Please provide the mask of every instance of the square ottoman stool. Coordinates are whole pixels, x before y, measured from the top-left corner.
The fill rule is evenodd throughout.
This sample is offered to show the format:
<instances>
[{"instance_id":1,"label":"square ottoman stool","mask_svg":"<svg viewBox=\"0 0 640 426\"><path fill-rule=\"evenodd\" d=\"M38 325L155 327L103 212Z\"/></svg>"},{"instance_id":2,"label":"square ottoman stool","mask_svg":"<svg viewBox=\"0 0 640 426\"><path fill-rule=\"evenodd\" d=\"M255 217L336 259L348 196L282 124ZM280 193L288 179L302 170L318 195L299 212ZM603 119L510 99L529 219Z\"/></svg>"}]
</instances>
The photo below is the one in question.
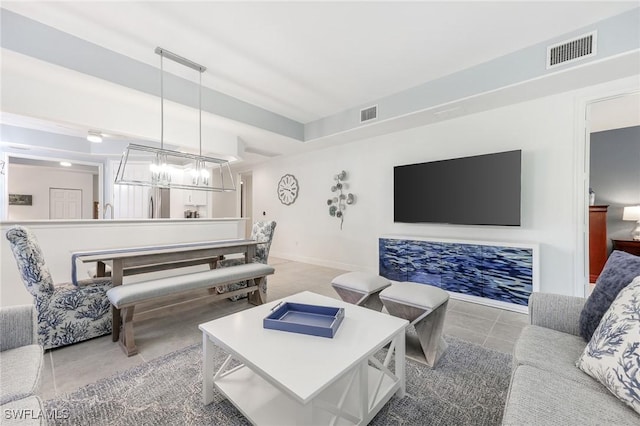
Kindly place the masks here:
<instances>
[{"instance_id":1,"label":"square ottoman stool","mask_svg":"<svg viewBox=\"0 0 640 426\"><path fill-rule=\"evenodd\" d=\"M336 277L332 280L332 286L341 298L345 302L369 308L374 310L381 311L383 306L379 298L379 293L384 289L390 286L391 282L387 279L371 273L361 272L356 271L343 274Z\"/></svg>"},{"instance_id":2,"label":"square ottoman stool","mask_svg":"<svg viewBox=\"0 0 640 426\"><path fill-rule=\"evenodd\" d=\"M407 338L407 356L425 363L433 369L447 348L447 344L444 340L442 334L449 296L446 291L430 285L407 282L398 282L383 290L379 296L386 309L391 315L409 320L415 328L417 333L419 344L411 339Z\"/></svg>"}]
</instances>

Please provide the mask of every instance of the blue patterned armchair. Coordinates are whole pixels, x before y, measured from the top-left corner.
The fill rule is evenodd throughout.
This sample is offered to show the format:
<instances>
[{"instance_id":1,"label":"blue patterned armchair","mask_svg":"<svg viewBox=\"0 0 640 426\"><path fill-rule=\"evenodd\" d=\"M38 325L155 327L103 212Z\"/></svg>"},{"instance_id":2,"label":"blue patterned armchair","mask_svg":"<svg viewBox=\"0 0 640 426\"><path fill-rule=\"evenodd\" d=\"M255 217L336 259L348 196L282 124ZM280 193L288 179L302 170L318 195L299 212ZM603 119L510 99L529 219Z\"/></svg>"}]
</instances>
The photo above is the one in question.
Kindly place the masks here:
<instances>
[{"instance_id":1,"label":"blue patterned armchair","mask_svg":"<svg viewBox=\"0 0 640 426\"><path fill-rule=\"evenodd\" d=\"M79 280L77 286L67 283L54 285L37 240L31 231L21 226L14 226L7 231L6 236L10 243L22 279L28 291L34 298L37 315L37 330L39 343L46 349L59 347L111 333L111 306L105 292L112 287L111 278Z\"/></svg>"},{"instance_id":2,"label":"blue patterned armchair","mask_svg":"<svg viewBox=\"0 0 640 426\"><path fill-rule=\"evenodd\" d=\"M276 221L256 221L252 228L251 239L256 239L259 243L256 247L256 255L252 261L267 264L270 248L276 226ZM218 289L218 293L224 293L247 287L248 283L244 281L238 283L230 284ZM244 258L229 258L218 261L218 267L224 267L236 265L244 263ZM262 285L261 292L266 295L267 287L266 278ZM246 296L232 296L229 299L234 301Z\"/></svg>"}]
</instances>

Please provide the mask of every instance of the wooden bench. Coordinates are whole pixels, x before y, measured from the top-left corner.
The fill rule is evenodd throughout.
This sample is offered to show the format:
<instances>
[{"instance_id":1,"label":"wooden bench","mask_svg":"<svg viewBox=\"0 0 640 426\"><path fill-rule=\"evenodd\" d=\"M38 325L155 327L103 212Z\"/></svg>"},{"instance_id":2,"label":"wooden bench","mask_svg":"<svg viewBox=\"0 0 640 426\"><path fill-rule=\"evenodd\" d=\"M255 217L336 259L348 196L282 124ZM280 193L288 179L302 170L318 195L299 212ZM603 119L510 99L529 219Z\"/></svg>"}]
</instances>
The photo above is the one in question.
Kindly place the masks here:
<instances>
[{"instance_id":1,"label":"wooden bench","mask_svg":"<svg viewBox=\"0 0 640 426\"><path fill-rule=\"evenodd\" d=\"M163 299L176 294L200 289L210 289L229 284L245 281L249 281L249 285L245 288L221 294L214 294L202 297L210 301L227 298L235 295L248 294L250 303L257 305L265 302L265 294L259 289L267 275L275 273L273 267L260 263L248 263L238 265L175 276L156 279L130 284L117 286L107 291L107 296L112 305L113 319L113 341L119 341L122 348L128 356L136 355L137 351L134 338L133 321L133 314L136 305L145 302ZM118 325L121 321L122 327L122 334ZM194 299L192 299L184 303L192 303Z\"/></svg>"}]
</instances>

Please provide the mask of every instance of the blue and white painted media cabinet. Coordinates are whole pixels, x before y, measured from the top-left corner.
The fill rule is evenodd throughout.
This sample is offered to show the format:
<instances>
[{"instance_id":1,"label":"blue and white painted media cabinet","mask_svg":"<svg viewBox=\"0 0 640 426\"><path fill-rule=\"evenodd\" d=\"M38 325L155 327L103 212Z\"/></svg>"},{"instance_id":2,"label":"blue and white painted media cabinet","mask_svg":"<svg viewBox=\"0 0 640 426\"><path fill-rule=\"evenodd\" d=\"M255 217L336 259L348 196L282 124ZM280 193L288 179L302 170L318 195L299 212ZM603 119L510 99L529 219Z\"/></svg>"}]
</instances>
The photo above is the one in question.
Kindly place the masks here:
<instances>
[{"instance_id":1,"label":"blue and white painted media cabinet","mask_svg":"<svg viewBox=\"0 0 640 426\"><path fill-rule=\"evenodd\" d=\"M379 238L379 274L389 279L402 282L406 281L432 285L449 291L452 297L505 308L525 312L530 293L538 290L538 245L532 244L484 242L435 239L406 236L390 236Z\"/></svg>"}]
</instances>

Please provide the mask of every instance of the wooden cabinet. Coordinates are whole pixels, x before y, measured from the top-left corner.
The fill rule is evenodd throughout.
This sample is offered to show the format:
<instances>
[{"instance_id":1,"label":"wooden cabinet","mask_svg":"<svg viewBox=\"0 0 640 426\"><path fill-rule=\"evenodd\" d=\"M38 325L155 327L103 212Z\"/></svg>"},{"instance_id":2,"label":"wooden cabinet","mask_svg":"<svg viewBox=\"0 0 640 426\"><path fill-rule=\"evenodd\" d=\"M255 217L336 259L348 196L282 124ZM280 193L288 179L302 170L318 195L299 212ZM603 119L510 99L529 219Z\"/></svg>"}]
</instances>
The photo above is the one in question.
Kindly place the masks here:
<instances>
[{"instance_id":1,"label":"wooden cabinet","mask_svg":"<svg viewBox=\"0 0 640 426\"><path fill-rule=\"evenodd\" d=\"M183 189L183 204L186 206L207 206L207 196L208 192L207 191L191 189ZM193 183L189 172L186 169L183 175L183 183L189 185Z\"/></svg>"},{"instance_id":2,"label":"wooden cabinet","mask_svg":"<svg viewBox=\"0 0 640 426\"><path fill-rule=\"evenodd\" d=\"M607 233L606 218L608 206L589 206L589 279L590 283L594 283L602 270L607 259Z\"/></svg>"},{"instance_id":3,"label":"wooden cabinet","mask_svg":"<svg viewBox=\"0 0 640 426\"><path fill-rule=\"evenodd\" d=\"M640 257L640 241L628 240L616 240L612 240L613 244L613 249L623 251Z\"/></svg>"}]
</instances>

